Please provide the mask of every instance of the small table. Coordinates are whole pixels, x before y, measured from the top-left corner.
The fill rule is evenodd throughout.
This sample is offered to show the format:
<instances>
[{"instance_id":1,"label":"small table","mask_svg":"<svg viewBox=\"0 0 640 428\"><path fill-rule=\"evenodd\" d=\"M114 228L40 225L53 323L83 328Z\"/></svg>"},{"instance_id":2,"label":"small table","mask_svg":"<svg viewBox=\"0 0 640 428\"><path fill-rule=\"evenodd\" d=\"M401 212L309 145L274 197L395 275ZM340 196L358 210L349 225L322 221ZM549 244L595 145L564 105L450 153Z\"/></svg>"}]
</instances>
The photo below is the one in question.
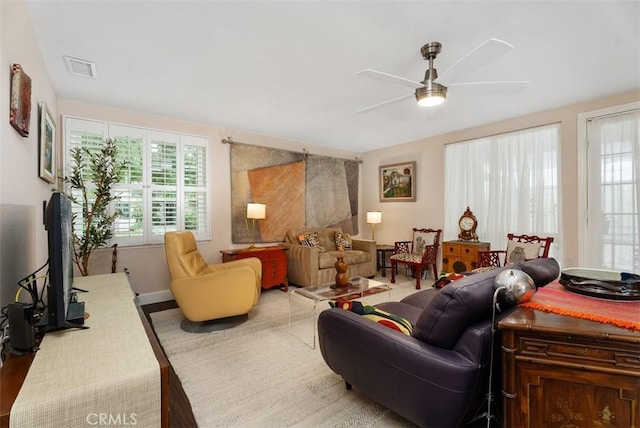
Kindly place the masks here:
<instances>
[{"instance_id":1,"label":"small table","mask_svg":"<svg viewBox=\"0 0 640 428\"><path fill-rule=\"evenodd\" d=\"M313 342L311 348L315 350L317 333L317 311L318 303L333 300L351 300L363 297L372 294L385 291L389 293L389 299L391 296L391 287L382 282L362 277L353 277L349 279L350 286L342 288L331 288L332 283L319 286L311 287L294 288L289 295L289 328L291 328L291 302L294 295L297 295L309 300L313 300L313 311L314 315L313 320L314 324L313 333Z\"/></svg>"},{"instance_id":2,"label":"small table","mask_svg":"<svg viewBox=\"0 0 640 428\"><path fill-rule=\"evenodd\" d=\"M376 249L377 253L377 268L381 270L382 277L386 277L385 272L386 268L391 268L391 266L386 264L387 257L387 253L393 254L395 250L395 246L383 244L378 244Z\"/></svg>"},{"instance_id":3,"label":"small table","mask_svg":"<svg viewBox=\"0 0 640 428\"><path fill-rule=\"evenodd\" d=\"M287 258L285 252L288 248L280 246L270 246L268 247L256 247L248 249L221 250L223 257L223 262L227 262L240 259L253 257L260 258L262 265L262 277L261 288L266 289L274 287L279 287L286 292L288 291L287 264Z\"/></svg>"}]
</instances>

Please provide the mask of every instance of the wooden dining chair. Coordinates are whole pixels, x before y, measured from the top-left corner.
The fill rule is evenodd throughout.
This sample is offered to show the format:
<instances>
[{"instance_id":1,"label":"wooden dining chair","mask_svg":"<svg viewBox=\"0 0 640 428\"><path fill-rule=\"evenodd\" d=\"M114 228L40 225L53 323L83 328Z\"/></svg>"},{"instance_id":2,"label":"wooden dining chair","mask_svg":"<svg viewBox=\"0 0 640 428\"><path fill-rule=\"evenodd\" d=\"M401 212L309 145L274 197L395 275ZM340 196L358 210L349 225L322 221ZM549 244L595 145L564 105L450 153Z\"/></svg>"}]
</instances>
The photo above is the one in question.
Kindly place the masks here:
<instances>
[{"instance_id":1,"label":"wooden dining chair","mask_svg":"<svg viewBox=\"0 0 640 428\"><path fill-rule=\"evenodd\" d=\"M412 270L416 279L416 289L420 289L420 280L422 276L423 269L431 267L434 275L434 280L438 278L437 271L437 258L442 230L438 229L413 228L413 237L411 241L396 241L394 254L390 257L391 263L391 282L395 284L395 277L397 270L397 264L403 264L409 266Z\"/></svg>"},{"instance_id":2,"label":"wooden dining chair","mask_svg":"<svg viewBox=\"0 0 640 428\"><path fill-rule=\"evenodd\" d=\"M538 258L547 258L554 239L553 237L541 237L534 235L515 235L510 232L507 236L508 239L507 250L478 251L478 268L495 267L503 266L508 263L515 263Z\"/></svg>"}]
</instances>

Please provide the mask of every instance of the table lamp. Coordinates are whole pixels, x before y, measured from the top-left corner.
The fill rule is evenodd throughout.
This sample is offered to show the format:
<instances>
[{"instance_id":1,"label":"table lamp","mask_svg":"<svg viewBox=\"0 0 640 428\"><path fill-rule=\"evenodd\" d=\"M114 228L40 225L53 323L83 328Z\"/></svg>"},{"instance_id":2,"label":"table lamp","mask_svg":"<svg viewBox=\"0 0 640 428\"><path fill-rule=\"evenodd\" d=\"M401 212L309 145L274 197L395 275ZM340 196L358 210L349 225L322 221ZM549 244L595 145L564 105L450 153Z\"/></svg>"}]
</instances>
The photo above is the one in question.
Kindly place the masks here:
<instances>
[{"instance_id":1,"label":"table lamp","mask_svg":"<svg viewBox=\"0 0 640 428\"><path fill-rule=\"evenodd\" d=\"M382 217L382 213L379 211L371 211L367 212L367 224L371 224L372 230L372 240L376 241L375 240L375 228L376 224L381 224Z\"/></svg>"},{"instance_id":2,"label":"table lamp","mask_svg":"<svg viewBox=\"0 0 640 428\"><path fill-rule=\"evenodd\" d=\"M245 222L248 232L250 228L250 233L252 241L250 246L247 248L251 249L256 247L255 246L256 220L266 219L266 204L256 203L248 203L247 208ZM251 221L251 227L249 227L249 218Z\"/></svg>"}]
</instances>

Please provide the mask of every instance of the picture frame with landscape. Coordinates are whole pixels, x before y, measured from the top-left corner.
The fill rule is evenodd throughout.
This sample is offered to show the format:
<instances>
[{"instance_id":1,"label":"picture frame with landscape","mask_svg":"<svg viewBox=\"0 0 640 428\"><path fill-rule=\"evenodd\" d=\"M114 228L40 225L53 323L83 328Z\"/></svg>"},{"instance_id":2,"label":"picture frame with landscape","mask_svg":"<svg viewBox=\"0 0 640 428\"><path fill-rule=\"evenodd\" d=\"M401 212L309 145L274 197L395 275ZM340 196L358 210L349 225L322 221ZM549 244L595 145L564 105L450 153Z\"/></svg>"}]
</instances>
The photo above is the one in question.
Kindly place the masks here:
<instances>
[{"instance_id":1,"label":"picture frame with landscape","mask_svg":"<svg viewBox=\"0 0 640 428\"><path fill-rule=\"evenodd\" d=\"M415 160L410 162L398 163L379 166L379 198L380 202L414 202L416 199L416 183L415 185L416 164Z\"/></svg>"}]
</instances>

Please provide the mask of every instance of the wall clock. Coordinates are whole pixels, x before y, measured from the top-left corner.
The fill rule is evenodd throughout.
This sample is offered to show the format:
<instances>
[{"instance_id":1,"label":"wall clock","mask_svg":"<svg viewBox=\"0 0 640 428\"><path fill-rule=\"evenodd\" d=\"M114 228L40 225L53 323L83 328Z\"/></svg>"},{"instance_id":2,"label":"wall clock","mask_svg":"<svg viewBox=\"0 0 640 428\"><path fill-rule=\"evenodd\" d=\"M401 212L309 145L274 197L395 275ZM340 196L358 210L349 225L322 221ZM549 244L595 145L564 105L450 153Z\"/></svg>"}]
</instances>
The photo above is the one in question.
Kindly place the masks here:
<instances>
[{"instance_id":1,"label":"wall clock","mask_svg":"<svg viewBox=\"0 0 640 428\"><path fill-rule=\"evenodd\" d=\"M477 224L477 220L471 210L467 207L466 211L462 215L459 220L459 230L458 239L465 241L471 241L478 242L478 237L476 233Z\"/></svg>"}]
</instances>

